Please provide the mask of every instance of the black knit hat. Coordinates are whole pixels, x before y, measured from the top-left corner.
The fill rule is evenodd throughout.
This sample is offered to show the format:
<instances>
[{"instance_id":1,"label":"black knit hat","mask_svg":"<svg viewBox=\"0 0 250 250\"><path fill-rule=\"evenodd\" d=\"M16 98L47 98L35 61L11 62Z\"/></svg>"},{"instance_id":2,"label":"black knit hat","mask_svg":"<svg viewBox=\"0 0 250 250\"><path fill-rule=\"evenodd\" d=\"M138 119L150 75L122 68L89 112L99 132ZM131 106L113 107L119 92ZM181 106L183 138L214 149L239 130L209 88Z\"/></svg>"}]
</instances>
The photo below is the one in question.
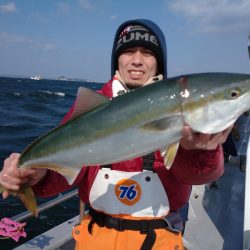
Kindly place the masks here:
<instances>
[{"instance_id":1,"label":"black knit hat","mask_svg":"<svg viewBox=\"0 0 250 250\"><path fill-rule=\"evenodd\" d=\"M155 56L157 61L158 69L159 72L162 72L163 66L161 51L161 50L157 37L147 28L141 25L137 24L133 24L126 26L122 32L120 34L116 44L114 56L115 57L116 67L117 67L118 58L122 52L129 48L138 46L142 46L147 48L151 50Z\"/></svg>"}]
</instances>

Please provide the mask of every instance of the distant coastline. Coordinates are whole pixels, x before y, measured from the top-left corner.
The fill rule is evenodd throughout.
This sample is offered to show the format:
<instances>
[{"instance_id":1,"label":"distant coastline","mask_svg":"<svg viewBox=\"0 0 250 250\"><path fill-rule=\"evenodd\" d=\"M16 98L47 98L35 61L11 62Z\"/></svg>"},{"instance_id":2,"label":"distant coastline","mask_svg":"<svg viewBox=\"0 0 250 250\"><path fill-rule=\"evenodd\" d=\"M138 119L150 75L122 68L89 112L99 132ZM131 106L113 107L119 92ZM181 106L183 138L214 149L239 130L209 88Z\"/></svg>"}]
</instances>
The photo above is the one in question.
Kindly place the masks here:
<instances>
[{"instance_id":1,"label":"distant coastline","mask_svg":"<svg viewBox=\"0 0 250 250\"><path fill-rule=\"evenodd\" d=\"M62 76L60 76L56 78L47 78L41 77L40 81L41 80L57 80L70 81L79 82L83 82L98 83L103 84L103 82L101 82L94 80L87 79L81 78L69 78ZM0 78L15 78L26 79L30 79L34 76L32 76L16 75L0 75Z\"/></svg>"}]
</instances>

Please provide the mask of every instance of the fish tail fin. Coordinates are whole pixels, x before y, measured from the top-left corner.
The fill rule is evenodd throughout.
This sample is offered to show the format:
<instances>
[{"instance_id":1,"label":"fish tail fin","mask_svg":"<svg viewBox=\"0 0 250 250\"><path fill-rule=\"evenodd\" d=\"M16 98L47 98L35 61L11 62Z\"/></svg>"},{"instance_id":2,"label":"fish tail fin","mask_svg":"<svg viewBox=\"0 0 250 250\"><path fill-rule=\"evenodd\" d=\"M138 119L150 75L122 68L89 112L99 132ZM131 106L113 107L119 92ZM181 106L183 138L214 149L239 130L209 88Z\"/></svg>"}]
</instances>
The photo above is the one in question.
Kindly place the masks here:
<instances>
[{"instance_id":1,"label":"fish tail fin","mask_svg":"<svg viewBox=\"0 0 250 250\"><path fill-rule=\"evenodd\" d=\"M11 195L19 197L22 202L26 208L30 211L32 215L36 217L38 216L38 212L36 199L34 193L32 189L29 185L25 184L23 184L19 187L21 188L17 191L9 191ZM1 193L7 189L3 188L0 184L0 193Z\"/></svg>"},{"instance_id":2,"label":"fish tail fin","mask_svg":"<svg viewBox=\"0 0 250 250\"><path fill-rule=\"evenodd\" d=\"M33 190L29 185L25 184L23 184L20 188L17 195L21 200L26 208L31 212L33 216L37 217L38 216L38 212L36 198L34 194Z\"/></svg>"}]
</instances>

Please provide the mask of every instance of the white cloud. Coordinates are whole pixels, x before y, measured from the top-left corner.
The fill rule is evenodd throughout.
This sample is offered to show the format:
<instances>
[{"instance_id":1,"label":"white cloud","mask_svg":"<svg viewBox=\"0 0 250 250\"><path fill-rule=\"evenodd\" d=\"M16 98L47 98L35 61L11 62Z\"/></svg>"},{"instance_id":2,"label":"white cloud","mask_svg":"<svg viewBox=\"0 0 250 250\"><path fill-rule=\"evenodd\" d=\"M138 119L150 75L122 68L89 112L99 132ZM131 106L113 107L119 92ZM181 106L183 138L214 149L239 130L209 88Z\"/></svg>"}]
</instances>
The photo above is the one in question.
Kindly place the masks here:
<instances>
[{"instance_id":1,"label":"white cloud","mask_svg":"<svg viewBox=\"0 0 250 250\"><path fill-rule=\"evenodd\" d=\"M181 15L186 18L194 24L195 23L198 31L202 32L235 31L240 31L244 30L249 29L250 19L250 0L237 0L239 1L231 0L188 0L190 1L182 0L172 0L168 5L169 9Z\"/></svg>"},{"instance_id":2,"label":"white cloud","mask_svg":"<svg viewBox=\"0 0 250 250\"><path fill-rule=\"evenodd\" d=\"M47 41L39 39L31 39L28 37L21 35L11 34L4 32L0 32L0 47L5 48L14 47L19 48L20 46L23 48L27 48L27 50L33 50L38 51L42 50L45 52L51 51L56 49L56 46L53 44Z\"/></svg>"},{"instance_id":3,"label":"white cloud","mask_svg":"<svg viewBox=\"0 0 250 250\"><path fill-rule=\"evenodd\" d=\"M116 15L112 15L110 18L110 20L115 20L120 16Z\"/></svg>"},{"instance_id":4,"label":"white cloud","mask_svg":"<svg viewBox=\"0 0 250 250\"><path fill-rule=\"evenodd\" d=\"M15 35L3 32L1 32L0 35L0 43L3 44L21 44L25 43L27 44L31 44L33 43L32 40L27 38L27 37L20 35Z\"/></svg>"},{"instance_id":5,"label":"white cloud","mask_svg":"<svg viewBox=\"0 0 250 250\"><path fill-rule=\"evenodd\" d=\"M36 12L34 14L33 12L31 16L33 16L31 17L37 20L41 23L42 23L46 24L50 22L49 16L48 18L45 14L43 14Z\"/></svg>"},{"instance_id":6,"label":"white cloud","mask_svg":"<svg viewBox=\"0 0 250 250\"><path fill-rule=\"evenodd\" d=\"M70 9L69 5L65 3L59 2L57 5L60 12L62 12L64 14L69 15L70 13Z\"/></svg>"},{"instance_id":7,"label":"white cloud","mask_svg":"<svg viewBox=\"0 0 250 250\"><path fill-rule=\"evenodd\" d=\"M43 45L43 50L46 51L50 51L55 49L55 45L54 44L50 44L48 43Z\"/></svg>"},{"instance_id":8,"label":"white cloud","mask_svg":"<svg viewBox=\"0 0 250 250\"><path fill-rule=\"evenodd\" d=\"M15 3L10 3L6 4L0 5L0 12L5 13L9 13L16 12L17 10Z\"/></svg>"},{"instance_id":9,"label":"white cloud","mask_svg":"<svg viewBox=\"0 0 250 250\"><path fill-rule=\"evenodd\" d=\"M90 0L79 0L80 5L86 10L91 10L95 9L95 7L93 3L92 4Z\"/></svg>"}]
</instances>

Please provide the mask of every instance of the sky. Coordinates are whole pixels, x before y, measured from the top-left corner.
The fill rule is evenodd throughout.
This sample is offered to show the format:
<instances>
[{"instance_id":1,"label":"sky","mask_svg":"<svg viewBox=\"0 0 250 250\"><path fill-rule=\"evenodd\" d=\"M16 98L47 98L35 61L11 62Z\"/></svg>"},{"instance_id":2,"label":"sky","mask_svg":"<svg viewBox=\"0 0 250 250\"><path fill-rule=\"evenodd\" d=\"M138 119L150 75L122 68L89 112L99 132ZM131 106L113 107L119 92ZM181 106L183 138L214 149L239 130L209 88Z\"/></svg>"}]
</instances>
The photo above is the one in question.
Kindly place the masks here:
<instances>
[{"instance_id":1,"label":"sky","mask_svg":"<svg viewBox=\"0 0 250 250\"><path fill-rule=\"evenodd\" d=\"M44 78L57 78L62 75L67 78L88 79L86 80L105 82L110 79L110 70L111 52L114 35L117 28L122 22L130 19L143 18L150 19L159 25L166 37L168 56L168 77L191 73L208 72L225 72L250 73L250 61L247 50L250 32L250 0L144 0L140 1L130 0L20 0L14 1L0 0L0 76L31 76L39 74Z\"/></svg>"}]
</instances>

